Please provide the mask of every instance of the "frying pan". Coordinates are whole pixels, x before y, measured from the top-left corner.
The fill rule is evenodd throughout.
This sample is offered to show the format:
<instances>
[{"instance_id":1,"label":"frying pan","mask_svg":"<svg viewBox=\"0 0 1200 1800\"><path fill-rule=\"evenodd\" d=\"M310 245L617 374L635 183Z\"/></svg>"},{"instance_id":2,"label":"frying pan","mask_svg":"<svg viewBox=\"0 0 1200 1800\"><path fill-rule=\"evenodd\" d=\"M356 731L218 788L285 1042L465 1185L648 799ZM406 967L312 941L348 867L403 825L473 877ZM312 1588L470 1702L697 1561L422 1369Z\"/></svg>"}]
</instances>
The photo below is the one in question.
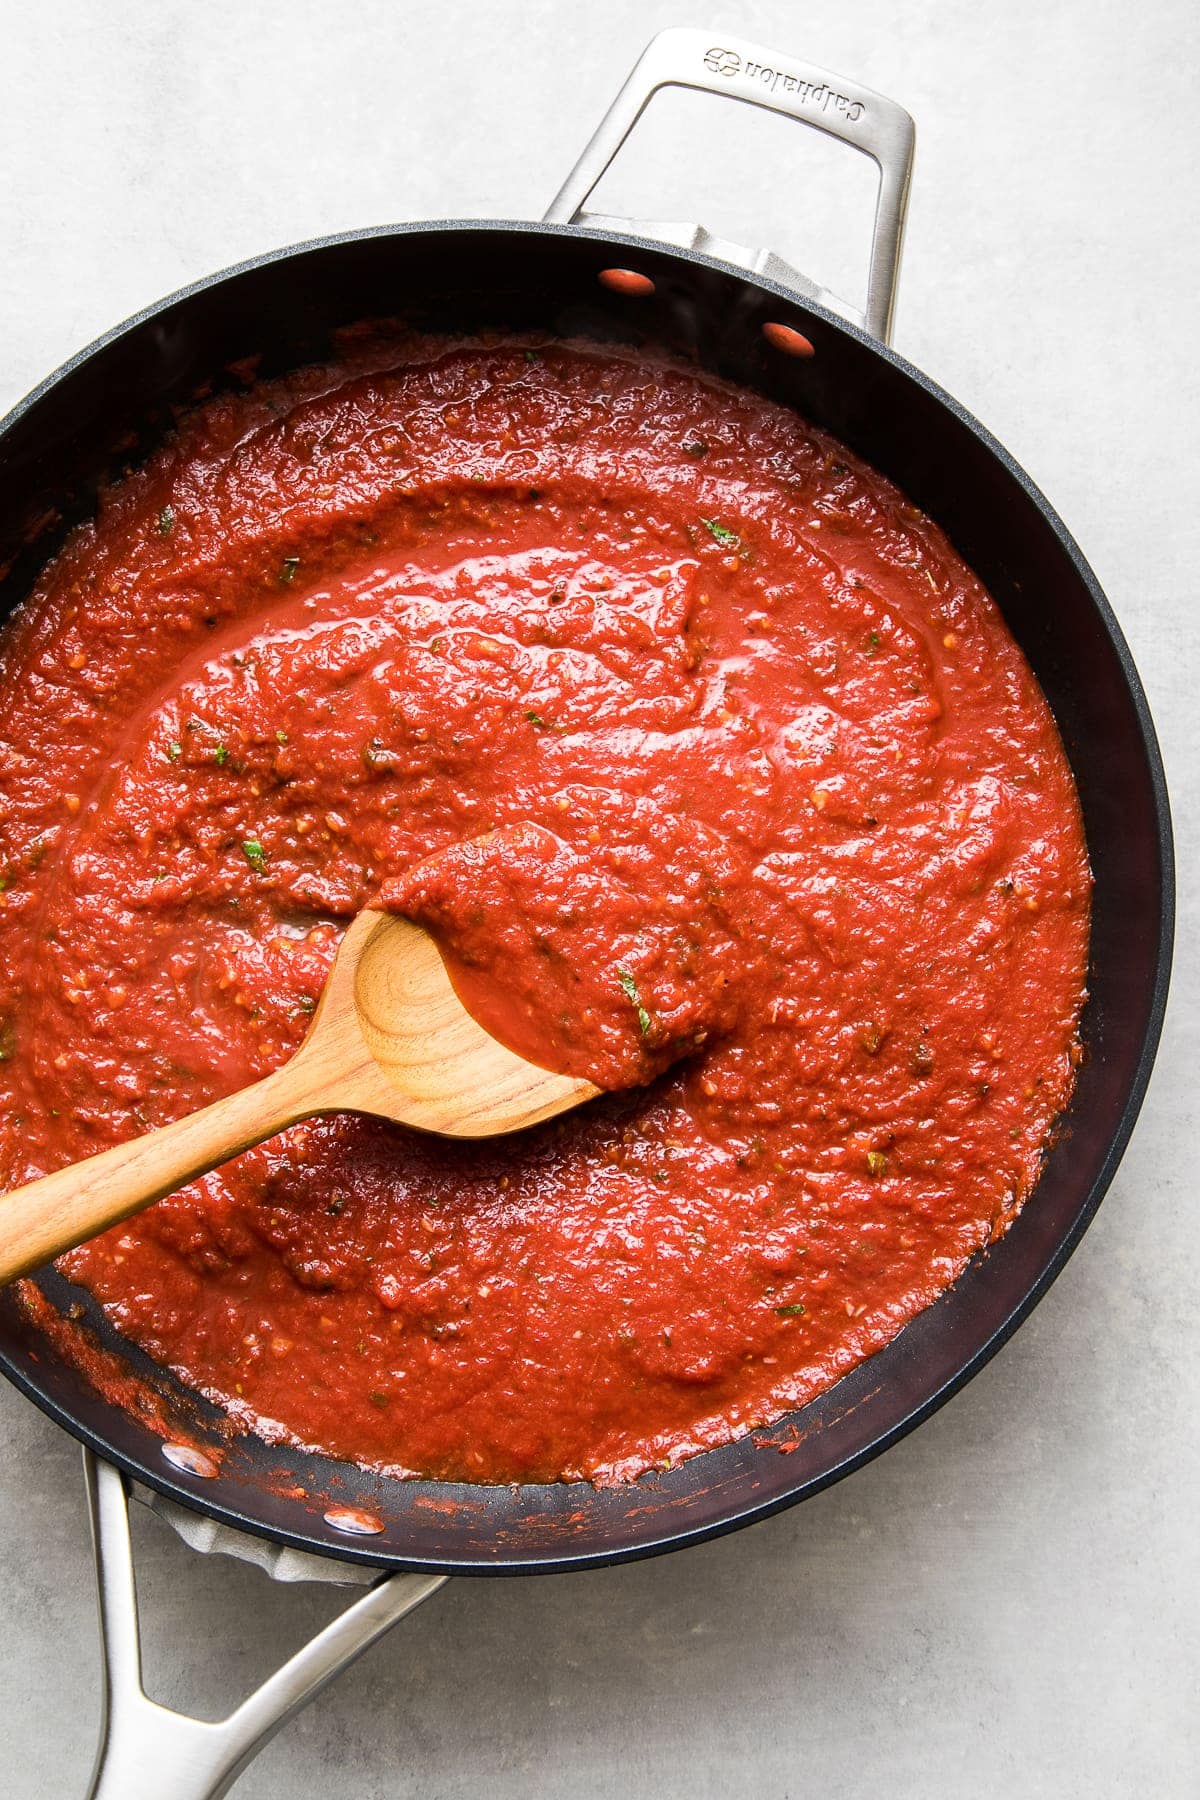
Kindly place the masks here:
<instances>
[{"instance_id":1,"label":"frying pan","mask_svg":"<svg viewBox=\"0 0 1200 1800\"><path fill-rule=\"evenodd\" d=\"M1035 1194L1009 1232L888 1346L791 1419L629 1486L596 1491L583 1483L499 1488L399 1480L231 1433L223 1416L119 1339L87 1296L50 1270L38 1282L54 1309L79 1308L100 1346L117 1350L179 1429L173 1442L147 1417L103 1397L55 1347L16 1294L0 1297L0 1365L15 1384L85 1445L105 1630L109 1728L92 1791L104 1799L222 1794L261 1742L334 1672L452 1573L567 1571L690 1545L804 1499L879 1453L940 1406L989 1359L1045 1293L1094 1215L1128 1140L1147 1084L1165 1005L1173 927L1173 863L1168 801L1151 719L1129 651L1094 577L1052 508L1008 454L948 395L887 347L915 133L905 111L859 84L727 36L672 29L651 42L542 223L457 221L399 225L336 236L258 258L184 290L120 326L47 380L0 427L0 602L10 611L70 525L93 509L99 486L162 437L175 409L228 380L228 366L254 354L266 376L328 355L334 330L365 317L398 315L443 330L501 326L658 344L800 410L885 473L937 521L993 594L1052 704L1078 785L1095 879L1084 1065ZM768 252L751 252L691 225L622 223L580 210L654 92L668 84L702 89L783 112L872 156L881 171L865 310L859 315ZM323 1573L368 1586L365 1595L227 1721L209 1726L154 1705L140 1691L126 1502L128 1481L153 1495L195 1547L236 1548L282 1575ZM615 267L649 278L653 292L618 291L597 278ZM786 355L763 325L801 332L812 354Z\"/></svg>"}]
</instances>

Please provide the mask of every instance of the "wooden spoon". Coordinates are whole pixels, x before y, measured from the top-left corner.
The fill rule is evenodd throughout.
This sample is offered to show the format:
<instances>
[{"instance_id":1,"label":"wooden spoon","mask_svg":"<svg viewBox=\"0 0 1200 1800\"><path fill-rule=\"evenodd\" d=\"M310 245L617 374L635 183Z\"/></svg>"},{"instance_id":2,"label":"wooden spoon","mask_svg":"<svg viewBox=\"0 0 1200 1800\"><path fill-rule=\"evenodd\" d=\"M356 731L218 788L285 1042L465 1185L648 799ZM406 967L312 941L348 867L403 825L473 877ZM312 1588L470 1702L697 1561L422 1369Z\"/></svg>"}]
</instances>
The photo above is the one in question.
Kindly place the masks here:
<instances>
[{"instance_id":1,"label":"wooden spoon","mask_svg":"<svg viewBox=\"0 0 1200 1800\"><path fill-rule=\"evenodd\" d=\"M0 1199L0 1286L41 1265L252 1146L305 1118L334 1111L366 1112L441 1135L474 1139L518 1130L578 1105L600 1091L589 1083L544 1070L510 1051L485 1032L460 1003L433 938L403 918L369 911L358 915L344 936L307 1035L291 1060L262 1080L190 1116L16 1189Z\"/></svg>"}]
</instances>

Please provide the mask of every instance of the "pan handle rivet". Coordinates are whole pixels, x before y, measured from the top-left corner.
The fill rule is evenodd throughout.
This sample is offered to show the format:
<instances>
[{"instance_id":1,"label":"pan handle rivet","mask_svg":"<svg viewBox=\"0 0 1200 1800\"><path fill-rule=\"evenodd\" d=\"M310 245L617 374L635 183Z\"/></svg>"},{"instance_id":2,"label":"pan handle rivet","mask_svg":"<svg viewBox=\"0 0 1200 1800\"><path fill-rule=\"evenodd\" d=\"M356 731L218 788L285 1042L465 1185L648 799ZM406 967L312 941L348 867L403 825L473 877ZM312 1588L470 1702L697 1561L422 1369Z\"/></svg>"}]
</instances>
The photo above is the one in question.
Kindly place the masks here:
<instances>
[{"instance_id":1,"label":"pan handle rivet","mask_svg":"<svg viewBox=\"0 0 1200 1800\"><path fill-rule=\"evenodd\" d=\"M655 282L649 277L634 270L615 268L600 270L598 277L599 282L613 291L629 297L649 297L655 293Z\"/></svg>"},{"instance_id":2,"label":"pan handle rivet","mask_svg":"<svg viewBox=\"0 0 1200 1800\"><path fill-rule=\"evenodd\" d=\"M376 1516L366 1511L350 1507L332 1507L324 1513L324 1521L337 1531L353 1535L377 1535L384 1531L384 1522Z\"/></svg>"},{"instance_id":3,"label":"pan handle rivet","mask_svg":"<svg viewBox=\"0 0 1200 1800\"><path fill-rule=\"evenodd\" d=\"M165 1460L181 1472L203 1479L214 1479L219 1472L217 1463L202 1451L182 1443L168 1442L163 1445L162 1454Z\"/></svg>"},{"instance_id":4,"label":"pan handle rivet","mask_svg":"<svg viewBox=\"0 0 1200 1800\"><path fill-rule=\"evenodd\" d=\"M775 322L767 321L762 326L762 335L771 347L785 354L797 357L812 357L815 353L815 347L809 339L794 328Z\"/></svg>"}]
</instances>

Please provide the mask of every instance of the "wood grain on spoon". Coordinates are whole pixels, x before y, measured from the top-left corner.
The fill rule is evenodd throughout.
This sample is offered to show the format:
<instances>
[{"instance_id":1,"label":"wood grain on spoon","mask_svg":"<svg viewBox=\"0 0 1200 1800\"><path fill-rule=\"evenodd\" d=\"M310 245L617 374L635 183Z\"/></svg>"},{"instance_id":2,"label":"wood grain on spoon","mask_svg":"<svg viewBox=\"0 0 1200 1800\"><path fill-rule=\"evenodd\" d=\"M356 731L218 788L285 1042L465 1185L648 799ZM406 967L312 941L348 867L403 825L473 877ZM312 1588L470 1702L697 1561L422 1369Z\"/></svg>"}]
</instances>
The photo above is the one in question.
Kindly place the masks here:
<instances>
[{"instance_id":1,"label":"wood grain on spoon","mask_svg":"<svg viewBox=\"0 0 1200 1800\"><path fill-rule=\"evenodd\" d=\"M576 1106L600 1091L589 1083L542 1069L507 1049L481 1027L460 1003L433 938L405 918L364 911L347 930L306 1037L291 1061L258 1082L183 1119L33 1182L0 1199L0 1285L29 1272L286 1127L317 1114L340 1111L366 1112L440 1135L478 1139L522 1129Z\"/></svg>"}]
</instances>

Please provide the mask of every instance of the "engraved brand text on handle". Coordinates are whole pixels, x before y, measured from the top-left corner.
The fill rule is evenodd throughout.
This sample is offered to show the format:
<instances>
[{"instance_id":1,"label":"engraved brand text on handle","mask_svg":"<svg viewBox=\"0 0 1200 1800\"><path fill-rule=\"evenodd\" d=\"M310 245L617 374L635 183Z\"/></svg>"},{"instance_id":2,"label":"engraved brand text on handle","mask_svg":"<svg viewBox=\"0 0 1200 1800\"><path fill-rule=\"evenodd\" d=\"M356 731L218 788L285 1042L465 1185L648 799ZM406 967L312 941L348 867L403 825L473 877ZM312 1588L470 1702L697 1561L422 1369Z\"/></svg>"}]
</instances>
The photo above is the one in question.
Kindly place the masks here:
<instances>
[{"instance_id":1,"label":"engraved brand text on handle","mask_svg":"<svg viewBox=\"0 0 1200 1800\"><path fill-rule=\"evenodd\" d=\"M742 58L737 51L714 46L705 53L704 64L712 73L731 79L739 74L760 84L765 91L773 93L779 90L797 96L803 105L815 107L825 113L831 109L843 115L849 123L855 123L863 117L866 109L864 102L841 93L824 83L812 83L778 68Z\"/></svg>"}]
</instances>

